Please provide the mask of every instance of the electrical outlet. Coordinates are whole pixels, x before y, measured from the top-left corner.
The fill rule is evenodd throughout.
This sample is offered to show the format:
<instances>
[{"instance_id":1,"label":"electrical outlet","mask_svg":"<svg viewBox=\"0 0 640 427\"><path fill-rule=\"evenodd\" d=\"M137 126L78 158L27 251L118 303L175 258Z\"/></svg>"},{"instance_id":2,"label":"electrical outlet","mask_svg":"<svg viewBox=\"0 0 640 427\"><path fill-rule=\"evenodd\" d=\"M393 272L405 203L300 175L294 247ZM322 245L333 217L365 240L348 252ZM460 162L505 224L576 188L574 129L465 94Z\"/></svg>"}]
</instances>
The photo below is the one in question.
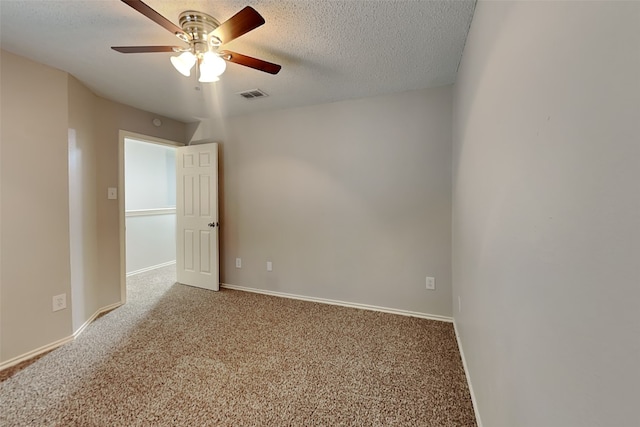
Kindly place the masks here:
<instances>
[{"instance_id":1,"label":"electrical outlet","mask_svg":"<svg viewBox=\"0 0 640 427\"><path fill-rule=\"evenodd\" d=\"M267 261L266 266L268 272L271 272L273 269L272 263L271 261Z\"/></svg>"},{"instance_id":2,"label":"electrical outlet","mask_svg":"<svg viewBox=\"0 0 640 427\"><path fill-rule=\"evenodd\" d=\"M435 278L433 277L426 277L426 289L429 290L435 290Z\"/></svg>"},{"instance_id":3,"label":"electrical outlet","mask_svg":"<svg viewBox=\"0 0 640 427\"><path fill-rule=\"evenodd\" d=\"M235 267L239 269L240 268L242 268L242 263L241 258L236 258L235 263Z\"/></svg>"},{"instance_id":4,"label":"electrical outlet","mask_svg":"<svg viewBox=\"0 0 640 427\"><path fill-rule=\"evenodd\" d=\"M458 311L460 314L461 310L461 298L462 297L458 296Z\"/></svg>"},{"instance_id":5,"label":"electrical outlet","mask_svg":"<svg viewBox=\"0 0 640 427\"><path fill-rule=\"evenodd\" d=\"M66 308L66 294L61 294L53 297L52 302L52 311L58 311Z\"/></svg>"}]
</instances>

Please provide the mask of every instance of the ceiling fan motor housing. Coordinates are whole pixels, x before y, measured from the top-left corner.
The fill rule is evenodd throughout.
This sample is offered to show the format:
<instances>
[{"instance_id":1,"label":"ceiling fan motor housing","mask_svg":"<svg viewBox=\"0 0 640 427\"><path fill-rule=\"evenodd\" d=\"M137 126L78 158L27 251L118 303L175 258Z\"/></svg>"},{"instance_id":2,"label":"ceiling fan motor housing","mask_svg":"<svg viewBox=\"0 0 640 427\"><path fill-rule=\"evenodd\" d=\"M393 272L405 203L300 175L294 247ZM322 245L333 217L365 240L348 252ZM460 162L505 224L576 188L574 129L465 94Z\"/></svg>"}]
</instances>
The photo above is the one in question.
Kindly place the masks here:
<instances>
[{"instance_id":1,"label":"ceiling fan motor housing","mask_svg":"<svg viewBox=\"0 0 640 427\"><path fill-rule=\"evenodd\" d=\"M196 55L201 55L209 51L209 45L215 48L221 45L221 41L211 33L220 26L219 21L207 14L198 11L188 10L181 13L179 17L179 23L184 32L190 36L190 40L185 40L191 44Z\"/></svg>"}]
</instances>

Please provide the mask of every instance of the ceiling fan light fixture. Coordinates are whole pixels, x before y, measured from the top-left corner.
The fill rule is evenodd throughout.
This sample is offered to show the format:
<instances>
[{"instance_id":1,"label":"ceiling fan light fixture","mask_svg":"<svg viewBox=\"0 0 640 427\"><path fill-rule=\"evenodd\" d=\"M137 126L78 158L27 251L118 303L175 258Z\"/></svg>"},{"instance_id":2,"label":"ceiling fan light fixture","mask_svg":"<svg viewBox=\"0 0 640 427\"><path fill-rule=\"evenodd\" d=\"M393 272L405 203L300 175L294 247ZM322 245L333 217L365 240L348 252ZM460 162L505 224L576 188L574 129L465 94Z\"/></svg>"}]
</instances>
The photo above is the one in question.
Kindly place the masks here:
<instances>
[{"instance_id":1,"label":"ceiling fan light fixture","mask_svg":"<svg viewBox=\"0 0 640 427\"><path fill-rule=\"evenodd\" d=\"M199 82L214 82L219 80L219 76L226 70L226 62L219 56L212 52L208 52L203 55L202 61L200 65L200 75Z\"/></svg>"},{"instance_id":2,"label":"ceiling fan light fixture","mask_svg":"<svg viewBox=\"0 0 640 427\"><path fill-rule=\"evenodd\" d=\"M170 32L189 45L188 47L170 46L113 46L113 50L124 54L137 53L174 52L179 55L171 57L171 61L176 70L188 78L191 74L191 69L198 63L202 65L201 82L216 81L226 68L226 61L274 75L280 71L280 65L230 51L219 51L219 47L265 24L265 20L257 11L250 6L245 7L226 21L221 23L211 16L202 12L191 10L186 10L179 15L179 27L146 4L141 0L120 0L144 16ZM205 60L207 53L217 55L215 59Z\"/></svg>"},{"instance_id":3,"label":"ceiling fan light fixture","mask_svg":"<svg viewBox=\"0 0 640 427\"><path fill-rule=\"evenodd\" d=\"M192 52L187 51L182 53L178 56L173 56L170 58L171 62L176 70L185 76L190 76L191 69L195 65L196 61L196 56L191 53Z\"/></svg>"}]
</instances>

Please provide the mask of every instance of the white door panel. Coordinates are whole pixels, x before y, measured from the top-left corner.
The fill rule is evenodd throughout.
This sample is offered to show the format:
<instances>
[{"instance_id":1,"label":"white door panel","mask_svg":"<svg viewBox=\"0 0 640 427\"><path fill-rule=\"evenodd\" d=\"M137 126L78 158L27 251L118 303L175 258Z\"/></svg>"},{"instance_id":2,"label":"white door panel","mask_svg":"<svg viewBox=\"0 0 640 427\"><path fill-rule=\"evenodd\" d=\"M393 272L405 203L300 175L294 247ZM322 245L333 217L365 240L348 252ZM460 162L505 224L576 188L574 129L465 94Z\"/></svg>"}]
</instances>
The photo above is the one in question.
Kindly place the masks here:
<instances>
[{"instance_id":1,"label":"white door panel","mask_svg":"<svg viewBox=\"0 0 640 427\"><path fill-rule=\"evenodd\" d=\"M178 147L176 155L177 189L176 209L177 223L176 261L177 267L177 281L184 284L219 291L218 239L219 235L217 192L218 188L218 166L217 143Z\"/></svg>"}]
</instances>

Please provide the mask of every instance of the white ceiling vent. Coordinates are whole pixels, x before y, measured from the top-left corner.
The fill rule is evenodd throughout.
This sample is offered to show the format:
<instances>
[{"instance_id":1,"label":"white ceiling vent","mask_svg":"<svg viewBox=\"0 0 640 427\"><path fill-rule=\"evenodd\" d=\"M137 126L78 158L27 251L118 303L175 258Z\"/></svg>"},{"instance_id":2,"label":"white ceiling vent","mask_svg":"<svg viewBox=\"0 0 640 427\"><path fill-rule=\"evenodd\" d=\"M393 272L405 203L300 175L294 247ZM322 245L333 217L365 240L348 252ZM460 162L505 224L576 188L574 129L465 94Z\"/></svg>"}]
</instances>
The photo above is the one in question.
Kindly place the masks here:
<instances>
[{"instance_id":1,"label":"white ceiling vent","mask_svg":"<svg viewBox=\"0 0 640 427\"><path fill-rule=\"evenodd\" d=\"M254 89L250 90L244 91L238 94L246 99L253 99L266 97L269 95L259 89Z\"/></svg>"}]
</instances>

